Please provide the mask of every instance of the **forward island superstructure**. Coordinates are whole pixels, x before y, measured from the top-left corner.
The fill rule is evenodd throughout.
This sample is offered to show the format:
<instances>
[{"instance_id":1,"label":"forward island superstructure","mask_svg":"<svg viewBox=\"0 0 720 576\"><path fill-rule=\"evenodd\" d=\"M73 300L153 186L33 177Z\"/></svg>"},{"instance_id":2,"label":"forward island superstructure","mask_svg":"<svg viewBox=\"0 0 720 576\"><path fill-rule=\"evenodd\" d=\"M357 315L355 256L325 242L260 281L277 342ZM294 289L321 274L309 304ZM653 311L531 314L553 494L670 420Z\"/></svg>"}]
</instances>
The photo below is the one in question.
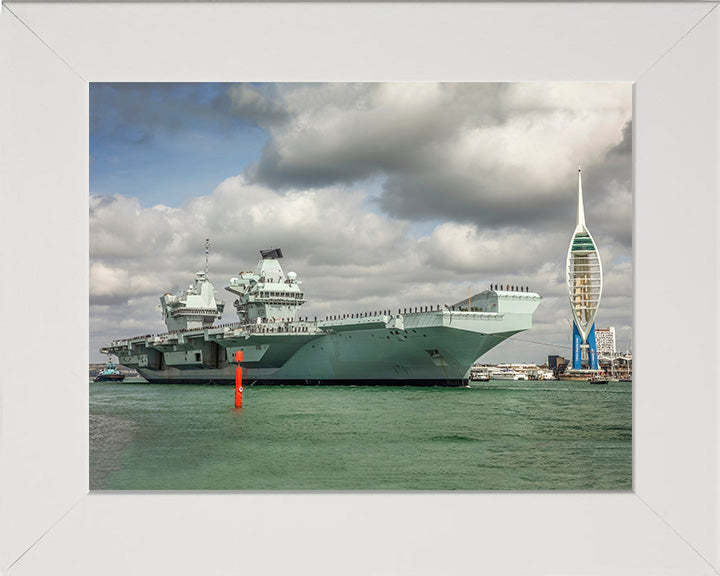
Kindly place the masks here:
<instances>
[{"instance_id":1,"label":"forward island superstructure","mask_svg":"<svg viewBox=\"0 0 720 576\"><path fill-rule=\"evenodd\" d=\"M119 364L136 369L147 381L159 383L235 383L235 352L242 351L243 379L250 384L417 385L466 386L474 362L489 350L514 334L531 328L533 313L542 299L537 293L515 288L485 290L451 305L437 305L358 313L331 315L322 320L298 317L299 308L307 301L295 272L284 273L279 261L283 257L281 249L263 250L255 271L241 272L224 288L236 297L233 303L239 322L218 325L225 304L216 297L206 271L196 274L194 285L177 296L166 294L160 300L168 333L115 340L99 351L117 356Z\"/></svg>"}]
</instances>

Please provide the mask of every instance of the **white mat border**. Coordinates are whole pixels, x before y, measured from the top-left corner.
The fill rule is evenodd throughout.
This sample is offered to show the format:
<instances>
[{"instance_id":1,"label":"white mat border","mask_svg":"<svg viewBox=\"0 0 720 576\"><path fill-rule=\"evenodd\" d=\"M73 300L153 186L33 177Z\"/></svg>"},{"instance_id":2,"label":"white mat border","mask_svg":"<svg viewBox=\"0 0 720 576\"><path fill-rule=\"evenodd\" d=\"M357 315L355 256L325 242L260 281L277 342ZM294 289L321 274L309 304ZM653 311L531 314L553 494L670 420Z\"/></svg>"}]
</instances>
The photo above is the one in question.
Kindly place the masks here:
<instances>
[{"instance_id":1,"label":"white mat border","mask_svg":"<svg viewBox=\"0 0 720 576\"><path fill-rule=\"evenodd\" d=\"M74 568L73 573L157 573L159 566L182 572L225 573L243 565L267 574L294 567L307 573L474 573L479 565L496 573L711 573L718 564L718 429L707 417L718 415L717 367L708 366L709 385L693 392L692 402L673 403L671 376L654 368L666 318L655 313L667 306L665 286L673 277L656 266L652 244L667 246L660 223L677 222L678 249L690 259L680 270L693 270L695 283L717 295L717 190L718 164L697 161L698 143L705 153L718 151L718 16L715 3L615 4L462 4L458 5L212 4L196 5L50 4L8 3L0 18L1 78L7 80L2 102L0 305L4 349L12 352L0 368L2 415L2 510L0 568L11 574L29 574L52 567ZM84 387L87 360L87 81L244 80L619 80L636 82L636 271L635 494L162 494L87 494L87 391ZM696 221L707 240L701 257L695 255L697 229L673 212L671 202L654 202L669 195L710 209ZM705 353L717 353L717 305L709 306L710 321L683 321ZM26 377L48 358L61 374L55 390L29 389ZM682 139L669 146L660 128L664 119ZM62 311L38 304L51 296L64 305ZM683 134L682 125L703 126L701 133ZM470 538L473 554L457 549Z\"/></svg>"}]
</instances>

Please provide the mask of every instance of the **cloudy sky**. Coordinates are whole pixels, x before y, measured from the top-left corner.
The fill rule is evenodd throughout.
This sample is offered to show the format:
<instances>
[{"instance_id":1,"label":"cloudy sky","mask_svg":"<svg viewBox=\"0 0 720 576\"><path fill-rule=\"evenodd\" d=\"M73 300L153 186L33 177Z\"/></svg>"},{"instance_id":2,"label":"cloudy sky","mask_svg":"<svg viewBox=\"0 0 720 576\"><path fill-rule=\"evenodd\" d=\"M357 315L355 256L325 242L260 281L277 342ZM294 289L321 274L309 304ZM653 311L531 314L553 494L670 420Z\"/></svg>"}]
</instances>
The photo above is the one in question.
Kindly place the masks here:
<instances>
[{"instance_id":1,"label":"cloudy sky","mask_svg":"<svg viewBox=\"0 0 720 576\"><path fill-rule=\"evenodd\" d=\"M453 303L497 283L528 286L543 297L531 329L501 344L483 358L483 362L545 362L549 353L570 356L571 318L565 283L566 251L576 223L577 167L582 166L586 222L598 245L604 269L604 288L596 326L615 326L620 349L629 347L632 328L632 204L631 181L632 86L626 83L415 84L92 84L90 95L90 362L104 361L97 348L115 338L166 331L157 308L161 294L186 288L205 263L205 238L211 238L210 278L229 305L222 321L236 320L225 285L240 270L254 269L262 248L281 247L285 272L296 271L309 300L301 314L311 316Z\"/></svg>"}]
</instances>

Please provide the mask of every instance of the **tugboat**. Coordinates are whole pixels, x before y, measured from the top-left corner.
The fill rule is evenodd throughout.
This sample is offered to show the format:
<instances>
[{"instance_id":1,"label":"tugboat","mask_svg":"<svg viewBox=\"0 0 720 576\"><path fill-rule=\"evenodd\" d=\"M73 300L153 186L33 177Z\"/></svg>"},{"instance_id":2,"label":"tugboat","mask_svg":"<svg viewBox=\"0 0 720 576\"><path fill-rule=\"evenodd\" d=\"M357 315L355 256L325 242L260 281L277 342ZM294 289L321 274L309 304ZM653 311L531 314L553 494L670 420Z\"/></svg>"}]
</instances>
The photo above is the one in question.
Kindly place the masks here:
<instances>
[{"instance_id":1,"label":"tugboat","mask_svg":"<svg viewBox=\"0 0 720 576\"><path fill-rule=\"evenodd\" d=\"M123 381L126 376L116 369L115 364L109 361L105 365L105 369L95 377L93 381L96 382L105 382L112 381L116 382Z\"/></svg>"}]
</instances>

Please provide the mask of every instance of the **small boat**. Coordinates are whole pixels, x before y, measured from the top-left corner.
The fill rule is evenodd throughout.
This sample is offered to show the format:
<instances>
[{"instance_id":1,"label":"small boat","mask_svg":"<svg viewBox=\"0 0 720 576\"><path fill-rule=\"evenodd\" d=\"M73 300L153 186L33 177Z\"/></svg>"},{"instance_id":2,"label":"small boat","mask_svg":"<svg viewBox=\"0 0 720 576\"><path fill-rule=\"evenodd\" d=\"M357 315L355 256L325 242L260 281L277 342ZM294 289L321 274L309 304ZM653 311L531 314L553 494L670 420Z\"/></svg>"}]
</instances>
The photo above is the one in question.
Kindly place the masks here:
<instances>
[{"instance_id":1,"label":"small boat","mask_svg":"<svg viewBox=\"0 0 720 576\"><path fill-rule=\"evenodd\" d=\"M124 381L125 375L116 369L115 364L111 362L107 362L103 371L98 374L94 379L93 382Z\"/></svg>"},{"instance_id":2,"label":"small boat","mask_svg":"<svg viewBox=\"0 0 720 576\"><path fill-rule=\"evenodd\" d=\"M587 379L592 384L605 384L609 383L610 379L608 376L605 376L600 374L596 374Z\"/></svg>"}]
</instances>

